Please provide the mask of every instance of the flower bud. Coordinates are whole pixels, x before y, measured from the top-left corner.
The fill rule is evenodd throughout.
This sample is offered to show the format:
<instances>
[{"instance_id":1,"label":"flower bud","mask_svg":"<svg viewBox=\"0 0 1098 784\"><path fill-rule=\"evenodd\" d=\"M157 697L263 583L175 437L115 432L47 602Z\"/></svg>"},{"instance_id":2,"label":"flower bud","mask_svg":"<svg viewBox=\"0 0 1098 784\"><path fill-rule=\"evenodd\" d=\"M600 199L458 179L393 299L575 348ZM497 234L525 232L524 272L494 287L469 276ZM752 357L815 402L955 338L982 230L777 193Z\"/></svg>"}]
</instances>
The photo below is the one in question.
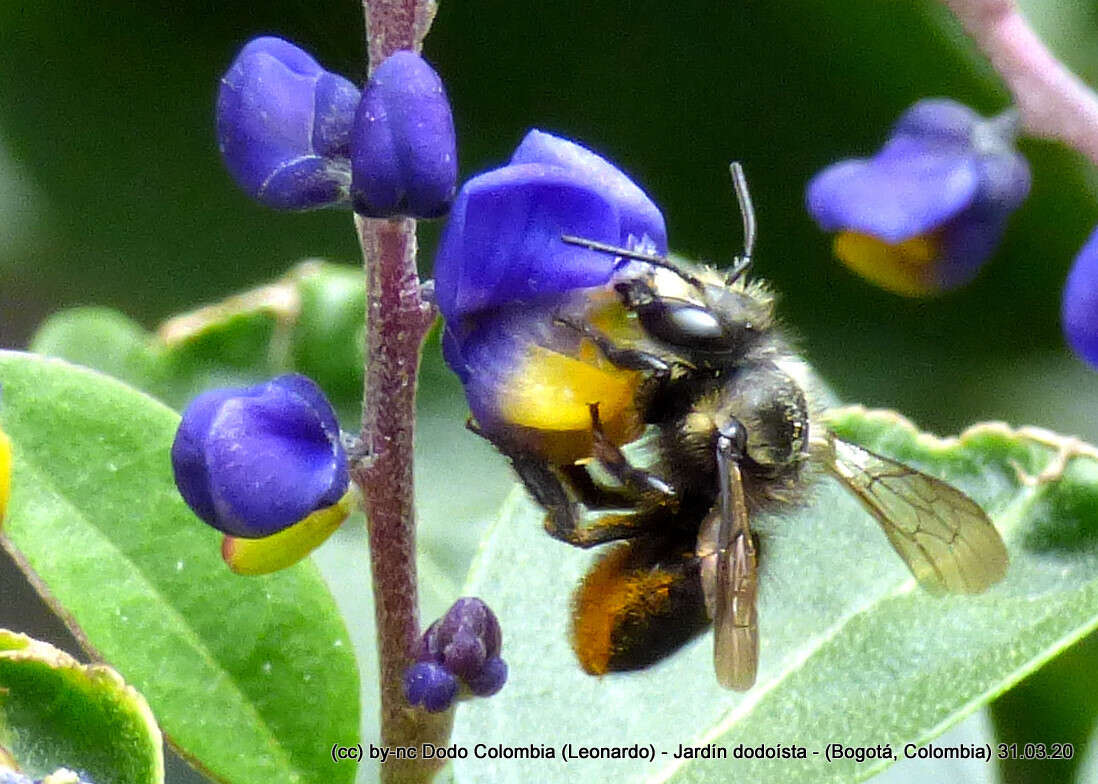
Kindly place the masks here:
<instances>
[{"instance_id":1,"label":"flower bud","mask_svg":"<svg viewBox=\"0 0 1098 784\"><path fill-rule=\"evenodd\" d=\"M454 676L441 665L434 662L418 662L410 667L405 674L404 683L406 698L411 705L422 706L427 712L436 713L448 709L452 704L458 692L458 683Z\"/></svg>"},{"instance_id":2,"label":"flower bud","mask_svg":"<svg viewBox=\"0 0 1098 784\"><path fill-rule=\"evenodd\" d=\"M457 172L456 138L450 105L440 77L423 58L411 51L397 51L382 62L371 75L354 118L351 148L353 206L356 212L369 217L391 217L402 215L419 218L437 218L448 212L456 190Z\"/></svg>"},{"instance_id":3,"label":"flower bud","mask_svg":"<svg viewBox=\"0 0 1098 784\"><path fill-rule=\"evenodd\" d=\"M500 657L501 631L497 618L488 606L479 598L461 598L454 603L444 616L432 624L421 637L413 653L416 663L411 666L405 676L406 696L412 705L422 705L432 713L447 708L456 697L489 696L500 690L506 681L507 667ZM452 691L449 685L451 679L454 684ZM444 703L442 697L448 694Z\"/></svg>"},{"instance_id":4,"label":"flower bud","mask_svg":"<svg viewBox=\"0 0 1098 784\"><path fill-rule=\"evenodd\" d=\"M217 133L220 150L230 174L245 192L262 203L273 208L296 210L346 204L351 181L350 132L360 93L352 83L342 77L324 70L309 54L285 40L274 37L255 38L243 48L221 80L217 104Z\"/></svg>"},{"instance_id":5,"label":"flower bud","mask_svg":"<svg viewBox=\"0 0 1098 784\"><path fill-rule=\"evenodd\" d=\"M944 99L928 99L915 104L898 120L886 145L873 158L842 161L818 173L807 186L806 208L824 231L837 231L834 248L837 257L862 276L888 290L910 296L921 296L960 286L972 279L1000 242L1008 217L1027 197L1031 181L1027 162L1015 149L1016 117L1012 111L988 120L959 103Z\"/></svg>"},{"instance_id":6,"label":"flower bud","mask_svg":"<svg viewBox=\"0 0 1098 784\"><path fill-rule=\"evenodd\" d=\"M210 526L235 537L258 538L273 535L318 510L340 502L349 484L347 457L340 440L339 426L331 406L317 385L302 375L290 374L244 389L215 389L198 396L185 410L171 452L177 487L190 508Z\"/></svg>"}]
</instances>

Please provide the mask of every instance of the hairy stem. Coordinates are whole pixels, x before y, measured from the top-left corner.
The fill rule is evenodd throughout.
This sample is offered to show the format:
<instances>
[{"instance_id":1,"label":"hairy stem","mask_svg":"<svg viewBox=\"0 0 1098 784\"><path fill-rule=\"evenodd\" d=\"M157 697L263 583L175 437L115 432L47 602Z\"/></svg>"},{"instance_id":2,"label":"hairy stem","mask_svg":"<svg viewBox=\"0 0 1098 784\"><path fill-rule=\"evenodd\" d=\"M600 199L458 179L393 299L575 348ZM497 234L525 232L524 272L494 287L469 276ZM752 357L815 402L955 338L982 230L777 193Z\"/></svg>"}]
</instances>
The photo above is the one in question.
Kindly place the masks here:
<instances>
[{"instance_id":1,"label":"hairy stem","mask_svg":"<svg viewBox=\"0 0 1098 784\"><path fill-rule=\"evenodd\" d=\"M365 377L362 434L363 454L355 460L351 475L361 488L368 527L378 641L381 712L381 744L387 747L419 748L422 743L447 744L454 711L431 714L409 707L402 692L403 673L410 663L410 652L420 633L415 553L415 520L413 482L413 450L416 380L423 341L434 319L434 309L422 299L416 268L416 223L413 219L379 220L355 217L355 224L363 253L366 278ZM418 51L436 10L434 0L364 0L370 72L389 54L402 48ZM440 764L437 760L391 759L382 766L381 779L388 784L416 784L430 781Z\"/></svg>"},{"instance_id":2,"label":"hairy stem","mask_svg":"<svg viewBox=\"0 0 1098 784\"><path fill-rule=\"evenodd\" d=\"M404 49L419 52L437 10L437 2L433 0L363 0L367 32L368 56L371 71L393 52Z\"/></svg>"},{"instance_id":3,"label":"hairy stem","mask_svg":"<svg viewBox=\"0 0 1098 784\"><path fill-rule=\"evenodd\" d=\"M366 261L366 296L367 306L365 391L362 436L364 455L354 463L353 476L363 493L363 504L368 525L378 641L381 706L381 744L388 747L418 747L423 741L445 746L452 721L452 710L433 716L411 708L403 698L402 675L410 663L409 654L420 633L415 555L415 522L413 484L413 449L416 379L422 343L433 320L433 309L422 300L415 264L416 244L414 219L387 221L356 217L356 226ZM438 766L434 760L390 760L382 769L383 782L428 782Z\"/></svg>"},{"instance_id":4,"label":"hairy stem","mask_svg":"<svg viewBox=\"0 0 1098 784\"><path fill-rule=\"evenodd\" d=\"M1056 59L1028 24L1013 0L942 0L962 24L969 35L984 53L1007 85L1020 112L1023 130L1029 135L1063 142L1098 164L1098 96Z\"/></svg>"}]
</instances>

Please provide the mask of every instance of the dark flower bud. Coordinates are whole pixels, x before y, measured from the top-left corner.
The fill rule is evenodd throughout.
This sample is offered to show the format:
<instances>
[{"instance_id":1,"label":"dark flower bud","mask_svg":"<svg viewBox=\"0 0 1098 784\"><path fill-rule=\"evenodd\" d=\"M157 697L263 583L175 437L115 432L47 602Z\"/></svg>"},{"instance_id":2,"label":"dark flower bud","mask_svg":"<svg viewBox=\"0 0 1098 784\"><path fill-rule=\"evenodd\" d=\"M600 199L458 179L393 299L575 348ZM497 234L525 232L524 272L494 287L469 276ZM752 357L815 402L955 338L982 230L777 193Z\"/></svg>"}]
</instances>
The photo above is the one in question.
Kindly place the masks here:
<instances>
[{"instance_id":1,"label":"dark flower bud","mask_svg":"<svg viewBox=\"0 0 1098 784\"><path fill-rule=\"evenodd\" d=\"M479 598L460 598L443 617L432 624L420 638L413 653L416 662L407 672L405 678L406 694L411 704L423 704L424 695L431 689L441 692L446 685L440 671L452 676L461 687L448 697L450 701L459 696L490 696L501 689L507 677L507 666L500 657L501 631L497 618L488 606Z\"/></svg>"},{"instance_id":2,"label":"dark flower bud","mask_svg":"<svg viewBox=\"0 0 1098 784\"><path fill-rule=\"evenodd\" d=\"M441 665L434 662L417 662L407 670L404 680L405 694L409 703L415 706L421 706L429 712L435 713L445 710L451 706L458 692L458 683L454 676Z\"/></svg>"},{"instance_id":3,"label":"dark flower bud","mask_svg":"<svg viewBox=\"0 0 1098 784\"><path fill-rule=\"evenodd\" d=\"M391 217L402 215L419 218L437 218L447 213L456 191L457 171L456 138L451 110L441 79L426 61L412 51L397 51L376 68L364 90L354 121L351 146L352 180L352 200L355 211L369 217Z\"/></svg>"},{"instance_id":4,"label":"dark flower bud","mask_svg":"<svg viewBox=\"0 0 1098 784\"><path fill-rule=\"evenodd\" d=\"M486 660L479 673L465 681L474 695L482 697L491 696L500 690L506 681L508 670L506 663L498 656Z\"/></svg>"},{"instance_id":5,"label":"dark flower bud","mask_svg":"<svg viewBox=\"0 0 1098 784\"><path fill-rule=\"evenodd\" d=\"M351 180L350 133L360 94L352 82L324 70L310 55L287 41L274 37L255 38L244 47L221 80L217 105L217 131L219 146L227 168L240 187L258 201L273 208L296 210L347 204Z\"/></svg>"},{"instance_id":6,"label":"dark flower bud","mask_svg":"<svg viewBox=\"0 0 1098 784\"><path fill-rule=\"evenodd\" d=\"M257 538L273 535L321 509L339 503L349 484L347 456L340 440L340 430L332 407L316 384L302 375L288 374L246 389L216 389L199 395L185 410L171 452L177 487L186 502L197 515L214 528L236 537Z\"/></svg>"}]
</instances>

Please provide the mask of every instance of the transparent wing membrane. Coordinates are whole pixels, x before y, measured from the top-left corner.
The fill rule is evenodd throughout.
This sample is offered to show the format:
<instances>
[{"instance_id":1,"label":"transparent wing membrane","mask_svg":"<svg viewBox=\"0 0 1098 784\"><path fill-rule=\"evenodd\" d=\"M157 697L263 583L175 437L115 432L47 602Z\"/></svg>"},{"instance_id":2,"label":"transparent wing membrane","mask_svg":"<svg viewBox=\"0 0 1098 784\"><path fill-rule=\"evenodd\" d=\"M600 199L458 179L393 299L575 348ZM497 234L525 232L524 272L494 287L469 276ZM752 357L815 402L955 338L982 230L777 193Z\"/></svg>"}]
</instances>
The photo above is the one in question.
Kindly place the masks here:
<instances>
[{"instance_id":1,"label":"transparent wing membrane","mask_svg":"<svg viewBox=\"0 0 1098 784\"><path fill-rule=\"evenodd\" d=\"M888 539L923 587L935 593L979 594L1004 577L1009 557L1001 537L984 511L966 495L946 482L832 436L832 452L828 468L859 500L881 525Z\"/></svg>"}]
</instances>

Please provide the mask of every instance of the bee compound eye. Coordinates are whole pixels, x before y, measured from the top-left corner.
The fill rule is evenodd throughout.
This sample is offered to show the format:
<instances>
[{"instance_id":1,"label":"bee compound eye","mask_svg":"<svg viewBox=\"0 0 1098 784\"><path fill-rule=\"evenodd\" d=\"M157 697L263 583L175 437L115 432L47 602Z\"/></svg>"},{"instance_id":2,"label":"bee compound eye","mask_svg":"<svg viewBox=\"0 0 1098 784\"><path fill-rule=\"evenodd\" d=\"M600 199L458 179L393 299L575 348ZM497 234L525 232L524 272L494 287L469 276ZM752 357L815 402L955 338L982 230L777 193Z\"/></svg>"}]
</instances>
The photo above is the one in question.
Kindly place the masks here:
<instances>
[{"instance_id":1,"label":"bee compound eye","mask_svg":"<svg viewBox=\"0 0 1098 784\"><path fill-rule=\"evenodd\" d=\"M730 347L721 322L713 312L706 308L677 301L657 300L636 310L645 330L653 337L671 345L703 351L725 351Z\"/></svg>"}]
</instances>

